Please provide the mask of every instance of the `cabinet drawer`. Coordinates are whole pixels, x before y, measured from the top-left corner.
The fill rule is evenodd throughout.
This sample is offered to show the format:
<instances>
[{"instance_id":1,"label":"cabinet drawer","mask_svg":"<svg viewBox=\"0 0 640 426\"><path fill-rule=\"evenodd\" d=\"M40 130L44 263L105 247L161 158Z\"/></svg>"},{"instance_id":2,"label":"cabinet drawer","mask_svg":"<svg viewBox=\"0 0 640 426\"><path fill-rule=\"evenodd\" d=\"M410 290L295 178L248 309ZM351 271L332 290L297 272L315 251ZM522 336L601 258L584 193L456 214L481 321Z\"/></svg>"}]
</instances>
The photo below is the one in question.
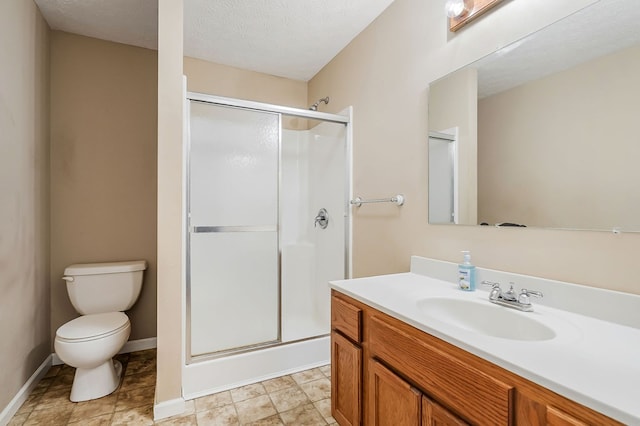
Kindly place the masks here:
<instances>
[{"instance_id":1,"label":"cabinet drawer","mask_svg":"<svg viewBox=\"0 0 640 426\"><path fill-rule=\"evenodd\" d=\"M372 315L368 334L372 355L382 360L405 377L410 377L414 384L434 399L474 424L485 424L508 425L510 421L510 411L513 387L498 380L468 365L459 359L464 353L452 355L436 345L428 343L424 338L425 334L417 329L406 327L406 331L396 327L387 320Z\"/></svg>"},{"instance_id":2,"label":"cabinet drawer","mask_svg":"<svg viewBox=\"0 0 640 426\"><path fill-rule=\"evenodd\" d=\"M356 342L361 342L361 322L362 310L354 305L334 296L332 298L331 318L332 328L342 333L351 339Z\"/></svg>"}]
</instances>

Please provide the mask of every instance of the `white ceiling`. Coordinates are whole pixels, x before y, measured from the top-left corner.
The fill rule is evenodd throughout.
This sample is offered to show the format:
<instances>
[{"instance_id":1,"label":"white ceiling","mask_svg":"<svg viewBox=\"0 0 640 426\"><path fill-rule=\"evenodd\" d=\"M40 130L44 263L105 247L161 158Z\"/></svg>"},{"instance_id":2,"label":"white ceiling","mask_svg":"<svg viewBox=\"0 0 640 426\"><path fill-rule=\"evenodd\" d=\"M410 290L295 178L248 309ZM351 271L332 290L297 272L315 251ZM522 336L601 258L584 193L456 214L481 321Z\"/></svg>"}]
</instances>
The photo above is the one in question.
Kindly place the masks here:
<instances>
[{"instance_id":1,"label":"white ceiling","mask_svg":"<svg viewBox=\"0 0 640 426\"><path fill-rule=\"evenodd\" d=\"M289 78L306 81L310 79L393 2L393 0L184 0L184 55L227 65ZM157 0L34 0L52 29L152 49L157 49Z\"/></svg>"}]
</instances>

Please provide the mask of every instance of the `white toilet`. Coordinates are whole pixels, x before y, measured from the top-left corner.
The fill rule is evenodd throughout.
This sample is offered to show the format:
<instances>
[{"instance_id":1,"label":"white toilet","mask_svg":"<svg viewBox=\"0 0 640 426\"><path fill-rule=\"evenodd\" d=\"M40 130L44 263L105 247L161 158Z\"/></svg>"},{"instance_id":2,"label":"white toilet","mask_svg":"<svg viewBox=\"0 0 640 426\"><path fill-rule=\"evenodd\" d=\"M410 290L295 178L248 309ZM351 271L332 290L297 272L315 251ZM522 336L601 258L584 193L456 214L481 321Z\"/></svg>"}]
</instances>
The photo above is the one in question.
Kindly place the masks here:
<instances>
[{"instance_id":1,"label":"white toilet","mask_svg":"<svg viewBox=\"0 0 640 426\"><path fill-rule=\"evenodd\" d=\"M54 344L56 353L65 364L76 368L75 375L71 391L70 400L76 402L99 398L113 392L118 386L123 367L120 362L112 359L128 340L131 329L129 318L122 312L131 308L138 298L142 286L143 272L146 268L146 261L136 261L83 264L74 264L65 269L64 275L70 300L76 310L81 316L66 323L57 330Z\"/></svg>"}]
</instances>

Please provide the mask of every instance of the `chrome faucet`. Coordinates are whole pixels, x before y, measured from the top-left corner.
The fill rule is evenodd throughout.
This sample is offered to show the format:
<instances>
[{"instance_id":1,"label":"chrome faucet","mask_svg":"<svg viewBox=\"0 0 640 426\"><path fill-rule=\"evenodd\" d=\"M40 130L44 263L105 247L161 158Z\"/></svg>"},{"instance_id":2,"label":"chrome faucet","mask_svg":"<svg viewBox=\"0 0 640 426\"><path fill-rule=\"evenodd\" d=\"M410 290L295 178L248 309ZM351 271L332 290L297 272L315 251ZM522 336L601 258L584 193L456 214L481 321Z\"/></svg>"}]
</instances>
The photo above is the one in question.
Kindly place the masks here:
<instances>
[{"instance_id":1,"label":"chrome faucet","mask_svg":"<svg viewBox=\"0 0 640 426\"><path fill-rule=\"evenodd\" d=\"M530 296L543 297L542 292L523 289L517 295L514 289L514 283L511 281L509 290L503 292L498 282L482 281L482 285L488 285L492 287L489 296L489 300L493 303L503 306L512 308L527 312L533 311L533 306L530 301Z\"/></svg>"}]
</instances>

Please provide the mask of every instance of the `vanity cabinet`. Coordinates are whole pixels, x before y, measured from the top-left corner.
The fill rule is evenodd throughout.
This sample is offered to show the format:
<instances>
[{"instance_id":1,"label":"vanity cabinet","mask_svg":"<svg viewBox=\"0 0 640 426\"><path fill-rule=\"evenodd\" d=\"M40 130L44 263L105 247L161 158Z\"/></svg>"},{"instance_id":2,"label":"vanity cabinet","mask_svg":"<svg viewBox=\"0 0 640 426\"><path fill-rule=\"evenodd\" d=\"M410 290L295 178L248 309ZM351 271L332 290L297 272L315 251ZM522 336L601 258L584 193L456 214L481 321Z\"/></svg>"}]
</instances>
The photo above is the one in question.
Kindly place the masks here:
<instances>
[{"instance_id":1,"label":"vanity cabinet","mask_svg":"<svg viewBox=\"0 0 640 426\"><path fill-rule=\"evenodd\" d=\"M403 329L378 313L374 313L369 318L369 339L370 356L377 358L413 382L433 399L449 407L451 411L473 423L508 424L510 413L509 408L513 387L476 368L454 354L449 353L443 349L437 340L429 341L419 335Z\"/></svg>"},{"instance_id":2,"label":"vanity cabinet","mask_svg":"<svg viewBox=\"0 0 640 426\"><path fill-rule=\"evenodd\" d=\"M370 425L375 426L391 425L398 426L437 426L441 425L454 426L463 426L468 424L446 409L432 400L379 362L374 360L369 360L369 367L368 396L369 400L367 404L370 412Z\"/></svg>"},{"instance_id":3,"label":"vanity cabinet","mask_svg":"<svg viewBox=\"0 0 640 426\"><path fill-rule=\"evenodd\" d=\"M369 373L368 388L368 396L369 400L367 405L370 413L370 425L375 426L389 425L404 426L419 426L421 422L422 393L377 361L370 358L368 369Z\"/></svg>"},{"instance_id":4,"label":"vanity cabinet","mask_svg":"<svg viewBox=\"0 0 640 426\"><path fill-rule=\"evenodd\" d=\"M361 320L362 310L350 303L333 296L332 300L331 363L331 393L332 415L341 426L356 426L361 424L361 416L362 362L363 358L361 344Z\"/></svg>"},{"instance_id":5,"label":"vanity cabinet","mask_svg":"<svg viewBox=\"0 0 640 426\"><path fill-rule=\"evenodd\" d=\"M444 425L490 424L499 425L614 425L620 423L519 376L343 294L332 290L332 414L341 426L358 425L392 426L415 425L427 426Z\"/></svg>"},{"instance_id":6,"label":"vanity cabinet","mask_svg":"<svg viewBox=\"0 0 640 426\"><path fill-rule=\"evenodd\" d=\"M348 340L336 331L332 331L331 335L332 355L331 373L332 387L331 397L332 399L332 415L340 425L347 426L353 426L360 425L361 409L361 395L362 349Z\"/></svg>"},{"instance_id":7,"label":"vanity cabinet","mask_svg":"<svg viewBox=\"0 0 640 426\"><path fill-rule=\"evenodd\" d=\"M423 395L422 398L422 422L421 426L468 426L469 424L465 422L449 411L435 402Z\"/></svg>"},{"instance_id":8,"label":"vanity cabinet","mask_svg":"<svg viewBox=\"0 0 640 426\"><path fill-rule=\"evenodd\" d=\"M554 407L547 407L546 417L546 421L547 425L554 426L587 426L587 424L564 412Z\"/></svg>"},{"instance_id":9,"label":"vanity cabinet","mask_svg":"<svg viewBox=\"0 0 640 426\"><path fill-rule=\"evenodd\" d=\"M544 424L550 426L586 426L592 424L596 424L600 421L595 418L583 421L565 411L554 404L562 404L562 400L558 399L554 402L546 403L536 400L536 396L526 397L524 391L518 394L517 405L517 413L516 417L520 419L519 424L524 425L535 425ZM572 409L569 405L568 409Z\"/></svg>"}]
</instances>

